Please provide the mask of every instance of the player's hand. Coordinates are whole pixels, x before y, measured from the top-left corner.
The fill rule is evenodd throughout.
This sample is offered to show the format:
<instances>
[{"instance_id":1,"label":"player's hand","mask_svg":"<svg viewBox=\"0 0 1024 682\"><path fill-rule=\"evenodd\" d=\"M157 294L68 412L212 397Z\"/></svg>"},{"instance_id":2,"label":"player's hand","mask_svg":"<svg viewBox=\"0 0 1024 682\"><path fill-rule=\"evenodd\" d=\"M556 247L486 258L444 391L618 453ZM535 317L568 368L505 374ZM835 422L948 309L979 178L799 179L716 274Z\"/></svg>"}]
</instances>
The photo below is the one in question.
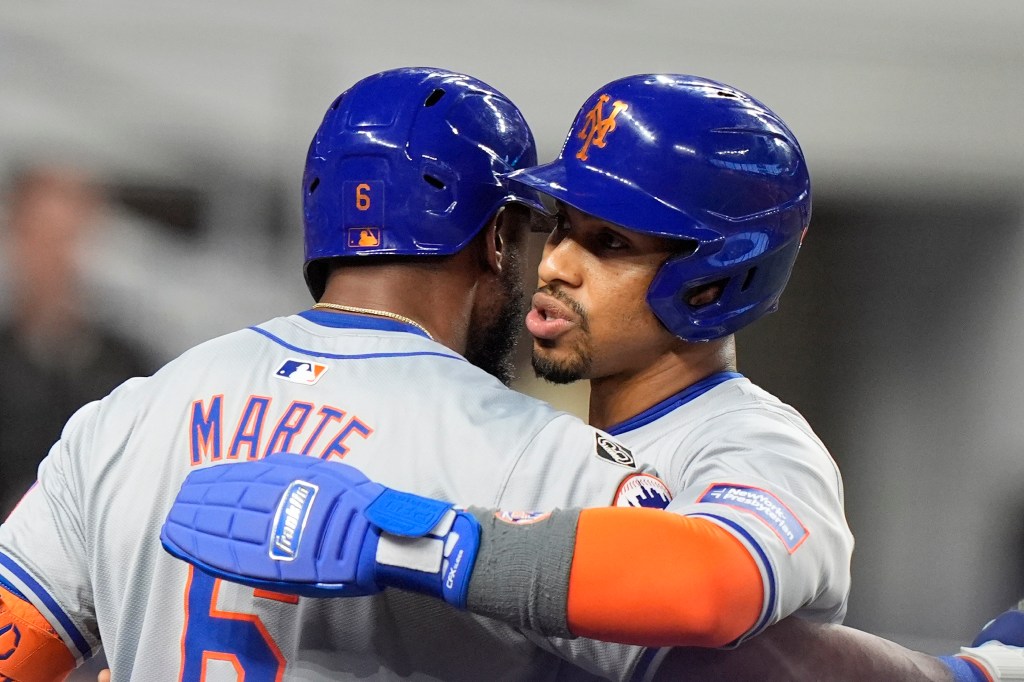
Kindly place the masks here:
<instances>
[{"instance_id":1,"label":"player's hand","mask_svg":"<svg viewBox=\"0 0 1024 682\"><path fill-rule=\"evenodd\" d=\"M1024 600L1018 603L1016 608L1008 610L991 621L986 625L972 643L972 647L978 647L989 641L994 641L1004 644L1019 647L1024 647Z\"/></svg>"},{"instance_id":2,"label":"player's hand","mask_svg":"<svg viewBox=\"0 0 1024 682\"><path fill-rule=\"evenodd\" d=\"M194 471L186 478L161 531L161 542L168 552L219 578L276 591L316 597L362 596L375 593L387 586L396 586L436 596L463 608L479 542L480 528L475 518L445 502L400 492L370 481L360 471L346 464L286 453L273 455L258 461L229 463Z\"/></svg>"},{"instance_id":3,"label":"player's hand","mask_svg":"<svg viewBox=\"0 0 1024 682\"><path fill-rule=\"evenodd\" d=\"M953 674L955 682L987 682L991 680L1024 680L1024 599L1015 608L1008 610L991 621L983 628L970 647L963 647L957 656L942 658Z\"/></svg>"},{"instance_id":4,"label":"player's hand","mask_svg":"<svg viewBox=\"0 0 1024 682\"><path fill-rule=\"evenodd\" d=\"M110 669L104 669L98 673L97 682L110 682L111 678L111 674Z\"/></svg>"}]
</instances>

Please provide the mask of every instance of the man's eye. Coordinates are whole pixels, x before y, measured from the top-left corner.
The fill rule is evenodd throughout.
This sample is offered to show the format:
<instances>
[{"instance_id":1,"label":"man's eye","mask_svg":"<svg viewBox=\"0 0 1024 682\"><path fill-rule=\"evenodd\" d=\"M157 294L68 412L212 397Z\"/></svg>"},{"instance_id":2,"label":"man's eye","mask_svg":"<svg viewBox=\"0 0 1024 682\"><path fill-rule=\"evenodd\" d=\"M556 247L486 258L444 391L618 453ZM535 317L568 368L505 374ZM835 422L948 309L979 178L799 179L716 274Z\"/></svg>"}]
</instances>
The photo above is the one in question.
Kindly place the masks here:
<instances>
[{"instance_id":1,"label":"man's eye","mask_svg":"<svg viewBox=\"0 0 1024 682\"><path fill-rule=\"evenodd\" d=\"M627 246L626 242L614 233L606 232L601 234L599 241L604 248L615 250L623 248Z\"/></svg>"}]
</instances>

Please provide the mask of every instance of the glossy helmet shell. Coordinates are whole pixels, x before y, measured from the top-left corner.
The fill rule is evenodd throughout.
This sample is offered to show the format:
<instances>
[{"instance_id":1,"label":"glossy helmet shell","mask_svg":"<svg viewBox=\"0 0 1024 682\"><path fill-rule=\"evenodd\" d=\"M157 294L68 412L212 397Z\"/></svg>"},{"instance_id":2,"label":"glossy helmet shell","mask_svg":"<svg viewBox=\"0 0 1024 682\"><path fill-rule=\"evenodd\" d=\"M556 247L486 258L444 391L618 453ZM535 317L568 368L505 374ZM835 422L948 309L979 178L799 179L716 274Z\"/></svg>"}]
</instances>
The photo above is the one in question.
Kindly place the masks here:
<instances>
[{"instance_id":1,"label":"glossy helmet shell","mask_svg":"<svg viewBox=\"0 0 1024 682\"><path fill-rule=\"evenodd\" d=\"M514 200L540 208L535 191L525 188L511 192L505 179L508 172L537 163L534 137L519 109L505 96L482 81L466 75L430 68L403 68L377 73L358 82L332 102L309 147L303 180L303 202L305 241L305 279L317 301L324 292L326 272L319 264L325 259L346 256L390 255L405 256L447 255L458 252L481 230L500 207Z\"/></svg>"},{"instance_id":2,"label":"glossy helmet shell","mask_svg":"<svg viewBox=\"0 0 1024 682\"><path fill-rule=\"evenodd\" d=\"M705 341L729 335L775 309L792 270L811 212L810 180L803 153L793 133L775 113L745 93L725 84L694 76L647 73L610 82L592 95L581 108L555 162L512 173L512 186L530 187L591 215L633 231L690 241L696 247L668 260L655 275L646 299L658 319L677 337L691 341ZM722 285L722 294L712 303L696 307L687 302L688 293L713 282Z\"/></svg>"}]
</instances>

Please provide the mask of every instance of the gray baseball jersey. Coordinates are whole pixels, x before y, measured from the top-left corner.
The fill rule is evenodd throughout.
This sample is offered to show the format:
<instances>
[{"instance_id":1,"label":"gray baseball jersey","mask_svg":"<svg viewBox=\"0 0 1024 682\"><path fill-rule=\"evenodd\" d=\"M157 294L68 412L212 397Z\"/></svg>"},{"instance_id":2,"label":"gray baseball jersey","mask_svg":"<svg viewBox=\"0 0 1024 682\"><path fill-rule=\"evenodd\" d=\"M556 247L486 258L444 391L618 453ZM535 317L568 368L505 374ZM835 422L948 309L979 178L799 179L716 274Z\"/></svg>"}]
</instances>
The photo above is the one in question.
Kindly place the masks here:
<instances>
[{"instance_id":1,"label":"gray baseball jersey","mask_svg":"<svg viewBox=\"0 0 1024 682\"><path fill-rule=\"evenodd\" d=\"M628 450L574 418L508 390L452 352L393 321L309 311L220 338L194 348L150 378L128 382L103 401L86 407L72 419L41 469L39 483L0 530L0 576L47 615L73 651L88 657L102 641L116 679L144 679L268 680L405 679L637 679L650 670L654 651L582 640L549 640L462 612L420 595L391 590L372 597L340 600L296 599L214 580L165 554L158 544L158 530L182 479L193 467L258 458L282 450L346 460L376 480L396 488L466 504L522 510L619 504L666 506L671 493L651 472L662 472L669 488L688 489L691 481L668 451L684 458L688 441L673 429L639 467ZM763 623L812 602L821 580L772 564ZM716 523L739 516L738 527L761 522L753 512L705 500L684 514L717 504ZM754 525L753 540L743 538L754 553L769 539ZM836 590L844 604L848 578L841 572ZM723 481L738 487L747 479L731 478Z\"/></svg>"},{"instance_id":2,"label":"gray baseball jersey","mask_svg":"<svg viewBox=\"0 0 1024 682\"><path fill-rule=\"evenodd\" d=\"M465 613L429 598L392 589L372 597L333 600L297 599L214 580L162 551L159 528L184 477L195 467L259 458L280 450L351 463L373 478L392 487L469 505L521 510L628 503L653 478L616 460L613 441L576 418L508 389L452 351L391 320L313 311L275 320L199 345L148 378L128 381L103 400L84 407L70 421L41 468L38 482L0 530L0 578L32 603L54 624L72 651L84 659L103 645L116 680L237 680L332 680L357 678L427 680L630 678L643 649L630 647L574 647L557 656L555 647L530 639L509 626ZM590 669L591 675L566 663L565 656ZM625 480L632 493L619 493Z\"/></svg>"},{"instance_id":3,"label":"gray baseball jersey","mask_svg":"<svg viewBox=\"0 0 1024 682\"><path fill-rule=\"evenodd\" d=\"M665 480L674 497L667 509L681 514L706 518L730 532L746 546L760 568L764 590L763 610L756 626L741 639L749 638L791 613L819 622L842 622L847 606L853 538L845 518L842 479L828 451L797 411L734 372L716 373L608 431L633 451L637 465L649 465Z\"/></svg>"}]
</instances>

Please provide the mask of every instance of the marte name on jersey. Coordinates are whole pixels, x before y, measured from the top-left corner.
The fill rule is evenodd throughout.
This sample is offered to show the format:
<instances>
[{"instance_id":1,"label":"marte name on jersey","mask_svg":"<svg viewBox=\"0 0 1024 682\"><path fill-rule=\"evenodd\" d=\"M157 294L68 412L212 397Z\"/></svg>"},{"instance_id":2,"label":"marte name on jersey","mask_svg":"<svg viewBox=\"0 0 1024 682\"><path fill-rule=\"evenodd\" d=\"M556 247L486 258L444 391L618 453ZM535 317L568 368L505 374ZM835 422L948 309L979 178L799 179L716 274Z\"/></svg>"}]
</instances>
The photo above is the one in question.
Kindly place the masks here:
<instances>
[{"instance_id":1,"label":"marte name on jersey","mask_svg":"<svg viewBox=\"0 0 1024 682\"><path fill-rule=\"evenodd\" d=\"M295 400L280 406L269 396L250 395L243 399L234 401L221 394L192 401L189 421L190 465L195 466L224 460L259 459L271 453L286 451L314 456L324 459L343 458L354 444L371 437L375 430L362 419L340 408L331 405Z\"/></svg>"}]
</instances>

